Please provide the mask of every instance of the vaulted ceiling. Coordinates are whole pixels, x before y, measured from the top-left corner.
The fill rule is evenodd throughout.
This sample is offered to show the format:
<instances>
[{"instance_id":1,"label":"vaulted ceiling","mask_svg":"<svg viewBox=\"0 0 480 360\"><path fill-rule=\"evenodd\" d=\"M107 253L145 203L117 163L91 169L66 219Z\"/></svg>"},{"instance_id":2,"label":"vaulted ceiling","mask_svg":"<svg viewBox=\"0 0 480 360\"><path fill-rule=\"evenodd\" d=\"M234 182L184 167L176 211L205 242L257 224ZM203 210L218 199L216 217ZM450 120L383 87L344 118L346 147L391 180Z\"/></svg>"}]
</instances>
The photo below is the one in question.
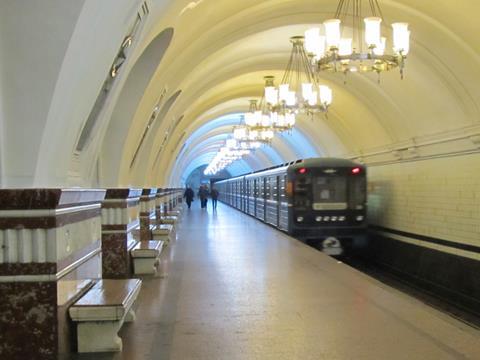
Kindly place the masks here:
<instances>
[{"instance_id":1,"label":"vaulted ceiling","mask_svg":"<svg viewBox=\"0 0 480 360\"><path fill-rule=\"evenodd\" d=\"M46 2L17 1L0 3L1 88L0 161L2 186L22 185L141 186L179 184L194 170L210 161L249 105L248 100L262 96L263 75L281 77L290 52L289 36L303 34L305 29L332 16L338 0L195 0L147 0L148 14L142 10L143 1L114 0L54 1ZM341 156L368 159L369 154L378 154L428 141L478 133L480 118L480 43L478 39L480 3L472 1L426 0L381 0L385 21L401 20L410 23L412 42L404 80L400 80L398 71L383 74L379 84L375 75L350 75L345 85L343 76L325 73L321 80L334 90L334 100L328 116L300 117L296 130L290 135L282 135L275 139L270 148L264 148L227 169L232 175L303 157L320 156ZM108 85L108 95L95 119L85 147L80 151L76 150L79 138L104 86L114 59L125 36L131 32L138 11L142 18L132 45L114 83Z\"/></svg>"}]
</instances>

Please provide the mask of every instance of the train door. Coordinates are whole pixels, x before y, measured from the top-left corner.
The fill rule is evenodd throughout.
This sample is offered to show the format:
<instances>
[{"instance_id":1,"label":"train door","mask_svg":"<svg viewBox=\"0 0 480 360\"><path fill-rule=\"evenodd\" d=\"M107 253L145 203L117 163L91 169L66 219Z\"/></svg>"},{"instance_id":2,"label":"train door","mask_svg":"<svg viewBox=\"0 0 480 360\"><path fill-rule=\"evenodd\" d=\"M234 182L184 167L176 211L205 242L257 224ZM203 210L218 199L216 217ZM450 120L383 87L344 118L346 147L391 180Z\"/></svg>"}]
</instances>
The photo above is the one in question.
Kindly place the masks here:
<instances>
[{"instance_id":1,"label":"train door","mask_svg":"<svg viewBox=\"0 0 480 360\"><path fill-rule=\"evenodd\" d=\"M239 209L239 199L238 201L240 191L239 190L239 183L237 179L235 182L235 208Z\"/></svg>"},{"instance_id":2,"label":"train door","mask_svg":"<svg viewBox=\"0 0 480 360\"><path fill-rule=\"evenodd\" d=\"M266 223L267 215L267 200L269 197L270 188L269 187L269 179L266 177L264 177L263 180L263 199L264 203L263 214L263 218Z\"/></svg>"},{"instance_id":3,"label":"train door","mask_svg":"<svg viewBox=\"0 0 480 360\"><path fill-rule=\"evenodd\" d=\"M248 180L244 178L243 179L244 188L243 195L243 203L244 209L242 210L246 213L248 213Z\"/></svg>"},{"instance_id":4,"label":"train door","mask_svg":"<svg viewBox=\"0 0 480 360\"><path fill-rule=\"evenodd\" d=\"M287 231L288 229L288 208L287 185L287 175L280 176L279 195L279 229Z\"/></svg>"},{"instance_id":5,"label":"train door","mask_svg":"<svg viewBox=\"0 0 480 360\"><path fill-rule=\"evenodd\" d=\"M280 221L280 190L281 192L280 185L280 178L281 177L277 176L275 178L275 191L276 211L276 226L279 227Z\"/></svg>"},{"instance_id":6,"label":"train door","mask_svg":"<svg viewBox=\"0 0 480 360\"><path fill-rule=\"evenodd\" d=\"M255 179L253 180L254 188L253 194L254 200L254 205L253 214L256 218L257 214L257 204L258 188L257 179Z\"/></svg>"},{"instance_id":7,"label":"train door","mask_svg":"<svg viewBox=\"0 0 480 360\"><path fill-rule=\"evenodd\" d=\"M232 207L236 208L236 181L234 181L236 180L232 181Z\"/></svg>"},{"instance_id":8,"label":"train door","mask_svg":"<svg viewBox=\"0 0 480 360\"><path fill-rule=\"evenodd\" d=\"M241 209L244 213L246 210L245 198L246 194L246 183L244 178L242 178L241 181Z\"/></svg>"}]
</instances>

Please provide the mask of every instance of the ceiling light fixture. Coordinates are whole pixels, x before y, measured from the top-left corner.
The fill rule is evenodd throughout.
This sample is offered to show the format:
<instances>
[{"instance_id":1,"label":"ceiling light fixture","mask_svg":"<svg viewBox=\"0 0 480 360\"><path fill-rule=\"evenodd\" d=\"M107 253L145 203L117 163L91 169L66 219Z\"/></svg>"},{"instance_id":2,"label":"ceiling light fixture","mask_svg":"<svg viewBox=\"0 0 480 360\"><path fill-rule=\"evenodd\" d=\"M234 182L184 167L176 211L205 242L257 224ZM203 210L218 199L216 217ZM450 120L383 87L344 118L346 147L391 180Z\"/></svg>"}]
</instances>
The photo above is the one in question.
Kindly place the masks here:
<instances>
[{"instance_id":1,"label":"ceiling light fixture","mask_svg":"<svg viewBox=\"0 0 480 360\"><path fill-rule=\"evenodd\" d=\"M265 91L264 95L267 106L271 113L276 113L277 117L286 116L300 112L311 114L322 112L327 112L333 100L332 91L328 86L318 84L317 77L312 68L311 61L304 48L304 36L295 36L290 39L292 45L292 49L288 63L280 85L276 87L272 76L265 77Z\"/></svg>"},{"instance_id":2,"label":"ceiling light fixture","mask_svg":"<svg viewBox=\"0 0 480 360\"><path fill-rule=\"evenodd\" d=\"M346 75L351 72L374 72L378 74L398 67L403 80L405 61L410 49L410 33L407 22L396 22L391 25L393 30L392 39L392 51L387 54L387 39L381 36L381 23L385 23L382 12L377 0L368 0L370 13L362 20L362 13L363 7L362 0L340 0L333 19L329 19L323 22L323 31L318 27L310 29L305 32L305 50L313 61L318 72L325 71L341 72ZM346 25L341 29L341 24Z\"/></svg>"}]
</instances>

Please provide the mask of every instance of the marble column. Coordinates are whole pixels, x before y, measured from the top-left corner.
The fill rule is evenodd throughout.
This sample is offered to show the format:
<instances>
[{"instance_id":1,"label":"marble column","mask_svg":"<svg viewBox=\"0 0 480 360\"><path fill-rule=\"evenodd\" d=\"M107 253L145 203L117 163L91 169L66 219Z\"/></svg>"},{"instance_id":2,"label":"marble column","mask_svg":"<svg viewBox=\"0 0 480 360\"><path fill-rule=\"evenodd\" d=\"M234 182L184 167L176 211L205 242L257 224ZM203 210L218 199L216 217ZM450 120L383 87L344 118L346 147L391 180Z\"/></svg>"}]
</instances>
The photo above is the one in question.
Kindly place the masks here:
<instances>
[{"instance_id":1,"label":"marble column","mask_svg":"<svg viewBox=\"0 0 480 360\"><path fill-rule=\"evenodd\" d=\"M128 278L133 276L133 271L129 251L135 246L137 242L133 237L132 230L139 227L140 197L142 193L142 189L136 189L123 188L119 189L107 189L105 199L102 204L102 260L103 278L108 278L112 279L121 278Z\"/></svg>"},{"instance_id":2,"label":"marble column","mask_svg":"<svg viewBox=\"0 0 480 360\"><path fill-rule=\"evenodd\" d=\"M163 215L163 210L162 206L164 194L164 189L158 187L157 192L155 198L155 221L156 225L160 225L161 223L161 218Z\"/></svg>"},{"instance_id":3,"label":"marble column","mask_svg":"<svg viewBox=\"0 0 480 360\"><path fill-rule=\"evenodd\" d=\"M73 352L75 345L71 343L71 327L67 312L69 306L85 293L93 284L95 279L101 278L101 202L106 194L103 190L56 189L1 189L0 195L0 359L57 359L60 354Z\"/></svg>"},{"instance_id":4,"label":"marble column","mask_svg":"<svg viewBox=\"0 0 480 360\"><path fill-rule=\"evenodd\" d=\"M140 199L140 241L148 241L152 239L152 225L155 225L156 219L155 220L156 212L156 198L157 188L147 188L143 190Z\"/></svg>"},{"instance_id":5,"label":"marble column","mask_svg":"<svg viewBox=\"0 0 480 360\"><path fill-rule=\"evenodd\" d=\"M168 204L169 194L167 189L162 189L162 191L161 192L157 192L156 201L156 218L157 224L161 224L162 222L161 221L162 217L166 216L168 211Z\"/></svg>"}]
</instances>

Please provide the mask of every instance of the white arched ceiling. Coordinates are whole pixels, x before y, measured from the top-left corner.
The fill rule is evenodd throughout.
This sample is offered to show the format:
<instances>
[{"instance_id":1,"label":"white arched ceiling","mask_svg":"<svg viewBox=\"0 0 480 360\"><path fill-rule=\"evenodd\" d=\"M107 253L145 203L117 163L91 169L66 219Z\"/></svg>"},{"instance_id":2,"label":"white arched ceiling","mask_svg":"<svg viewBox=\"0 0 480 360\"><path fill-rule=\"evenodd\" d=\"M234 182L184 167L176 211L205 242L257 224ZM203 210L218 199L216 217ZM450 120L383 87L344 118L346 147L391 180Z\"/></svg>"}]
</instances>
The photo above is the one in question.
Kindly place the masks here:
<instances>
[{"instance_id":1,"label":"white arched ceiling","mask_svg":"<svg viewBox=\"0 0 480 360\"><path fill-rule=\"evenodd\" d=\"M243 114L235 113L225 115L207 122L189 134L188 139L174 160L174 165L172 169L172 174L179 174L181 179L189 178L190 172L201 166L209 163L231 135L234 127L242 122ZM245 158L245 162L249 165L249 171L256 170L300 158L313 157L319 155L314 146L300 131L294 130L290 136L291 140L285 137L276 137L270 146L264 146ZM240 169L233 164L226 169L233 175L240 175L235 169ZM295 149L294 143L303 144L301 148ZM171 181L177 180L175 176Z\"/></svg>"},{"instance_id":2,"label":"white arched ceiling","mask_svg":"<svg viewBox=\"0 0 480 360\"><path fill-rule=\"evenodd\" d=\"M85 177L84 185L93 184L93 171L104 185L164 186L178 182L188 169L211 158L219 142L200 141L216 131L195 135L197 130L223 116L245 112L250 98L261 98L263 75L281 77L290 51L289 37L332 16L338 0L221 0L149 0L150 9L140 41L133 50L131 59L122 71L118 87L102 117L96 139L88 149L87 166L76 176ZM232 166L232 172L249 171L257 167L314 154L329 156L357 156L374 151L386 151L427 136L447 139L453 134L473 132L480 126L480 43L477 38L477 15L480 11L480 3L471 1L453 2L446 0L380 0L386 22L409 21L412 34L412 44L403 81L397 71L383 74L378 84L376 76L351 75L345 80L338 74L322 74L321 81L333 88L334 102L327 116L300 117L293 137L285 135L274 140L272 149L266 149ZM112 61L142 2L129 0L90 0L70 2L53 0L29 5L20 1L0 2L0 76L2 100L0 108L1 121L0 168L2 185L11 184L60 186L71 184L72 154L77 136L95 101ZM181 88L182 93L147 133L131 171L130 164L154 109L161 98L161 105ZM294 136L301 136L311 144L306 146ZM195 153L184 150L195 143ZM220 125L219 131L225 133L227 125ZM166 29L176 29L173 38ZM385 24L383 33L391 33ZM94 166L100 154L100 166Z\"/></svg>"},{"instance_id":3,"label":"white arched ceiling","mask_svg":"<svg viewBox=\"0 0 480 360\"><path fill-rule=\"evenodd\" d=\"M132 125L132 120L139 109L139 105L150 82L162 59L166 53L174 34L174 28L167 28L155 37L145 49L132 68L124 85L112 115L105 137L102 150L102 162L106 168L104 171L105 175L104 182L107 185L112 185L118 182L119 173L122 169L129 168L136 150L138 147L143 131L135 133L135 131L130 132ZM155 121L161 121L166 115L171 106L179 94L178 92L164 104L160 97L163 92L159 92L157 98L160 103L153 104L149 116L157 104L162 107L158 117ZM126 142L129 140L133 143L137 139L137 144L133 146L133 152L127 152ZM143 121L139 121L145 128L150 117L146 117ZM141 129L141 126L135 126L134 129ZM127 156L131 156L129 162ZM164 110L166 104L168 108Z\"/></svg>"},{"instance_id":4,"label":"white arched ceiling","mask_svg":"<svg viewBox=\"0 0 480 360\"><path fill-rule=\"evenodd\" d=\"M425 134L437 133L472 124L473 114L478 114L477 101L465 103L464 96L450 86L454 81L444 81L451 71L433 61L440 56L424 49L429 47L416 38L415 21L425 21L425 14L418 14L413 5L398 7L395 3L387 2L391 16L411 22L413 35L411 56L407 63L406 76L402 82L397 71L382 75L379 85L376 76L349 76L345 86L343 77L333 74L324 74L323 81L334 89L334 103L327 118L315 119L309 123L309 118L299 122L299 130L314 139L315 147L308 150L310 154L340 155L392 144ZM197 121L203 122L202 115L214 108L220 108L227 103L239 110L248 106L246 92L258 97L261 91L261 75L273 74L279 77L289 51L288 36L303 32L310 22L300 24L282 25L284 20L281 15L272 21L273 27L264 26L264 30L226 43L217 50L205 55L205 60L199 63L197 70L186 79L182 87L191 89L192 94L191 103L186 116L190 123ZM430 36L442 38L452 34L430 20L435 29L430 30ZM292 141L289 148L297 157L305 150L294 148L298 142ZM242 99L243 104L234 105L236 97ZM431 85L435 88L435 96L431 96ZM463 112L461 121L456 121L457 116ZM311 15L303 14L306 19L311 19ZM452 47L461 48L455 41ZM303 2L297 2L298 10ZM432 35L432 30L440 32ZM248 52L250 56L241 56ZM188 95L183 99L188 102ZM466 49L455 49L462 52Z\"/></svg>"}]
</instances>

